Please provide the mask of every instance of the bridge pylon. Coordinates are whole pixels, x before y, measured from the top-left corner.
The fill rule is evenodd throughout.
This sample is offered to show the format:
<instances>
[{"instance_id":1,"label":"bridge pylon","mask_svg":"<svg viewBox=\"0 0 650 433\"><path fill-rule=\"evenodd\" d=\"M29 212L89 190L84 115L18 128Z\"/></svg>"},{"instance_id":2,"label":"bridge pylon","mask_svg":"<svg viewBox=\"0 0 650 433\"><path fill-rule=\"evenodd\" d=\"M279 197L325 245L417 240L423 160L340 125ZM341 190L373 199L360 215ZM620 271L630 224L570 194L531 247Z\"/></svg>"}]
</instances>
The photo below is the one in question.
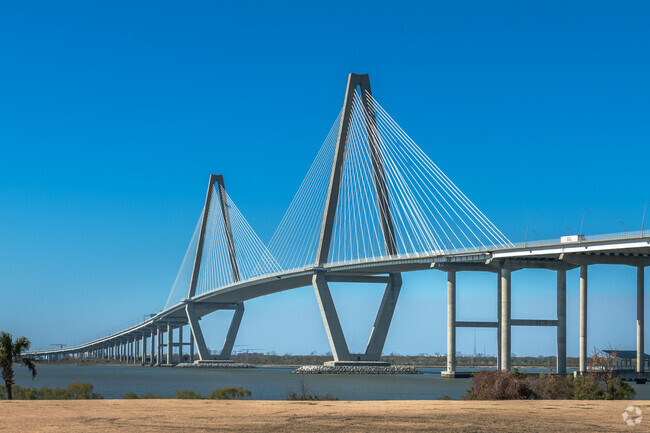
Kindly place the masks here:
<instances>
[{"instance_id":1,"label":"bridge pylon","mask_svg":"<svg viewBox=\"0 0 650 433\"><path fill-rule=\"evenodd\" d=\"M380 364L381 355L401 288L402 280L400 273L391 273L387 276L381 276L364 274L328 276L326 268L330 250L348 140L350 134L352 115L356 90L360 87L368 145L368 153L372 170L378 209L386 256L391 257L398 253L394 226L390 205L380 141L375 118L375 108L372 101L369 75L349 74L328 191L321 228L316 261L316 269L312 282L320 309L334 360L325 365L351 365L365 363ZM386 283L386 288L364 354L351 354L347 345L330 291L328 281L358 283Z\"/></svg>"},{"instance_id":2,"label":"bridge pylon","mask_svg":"<svg viewBox=\"0 0 650 433\"><path fill-rule=\"evenodd\" d=\"M233 283L239 282L240 278L229 211L227 203L225 186L223 176L214 174L210 176L202 217L200 229L188 296L186 300L185 310L191 334L196 346L198 358L197 362L214 361L226 361L230 359L235 340L243 317L244 309L244 302L220 304L217 309L234 310L233 317L220 354L216 356L210 354L199 322L201 316L195 306L193 300L195 296L199 277L210 211L213 200L218 199L223 220L228 257L232 274Z\"/></svg>"}]
</instances>

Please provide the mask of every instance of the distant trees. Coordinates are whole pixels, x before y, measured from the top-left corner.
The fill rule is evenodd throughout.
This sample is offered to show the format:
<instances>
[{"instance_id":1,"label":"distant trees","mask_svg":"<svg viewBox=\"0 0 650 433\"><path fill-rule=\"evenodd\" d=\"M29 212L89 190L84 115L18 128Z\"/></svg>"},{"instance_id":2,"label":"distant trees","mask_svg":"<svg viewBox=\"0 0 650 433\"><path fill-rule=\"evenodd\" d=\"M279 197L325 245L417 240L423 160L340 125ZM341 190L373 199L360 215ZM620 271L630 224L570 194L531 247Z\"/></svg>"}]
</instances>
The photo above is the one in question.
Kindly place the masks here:
<instances>
[{"instance_id":1,"label":"distant trees","mask_svg":"<svg viewBox=\"0 0 650 433\"><path fill-rule=\"evenodd\" d=\"M13 369L14 363L19 363L27 367L31 372L33 379L36 375L36 370L34 362L30 357L22 356L23 352L29 350L30 342L26 337L20 337L13 341L11 334L1 330L0 335L0 366L2 370L1 374L5 384L6 394L8 400L12 400L12 387L14 384L14 371Z\"/></svg>"}]
</instances>

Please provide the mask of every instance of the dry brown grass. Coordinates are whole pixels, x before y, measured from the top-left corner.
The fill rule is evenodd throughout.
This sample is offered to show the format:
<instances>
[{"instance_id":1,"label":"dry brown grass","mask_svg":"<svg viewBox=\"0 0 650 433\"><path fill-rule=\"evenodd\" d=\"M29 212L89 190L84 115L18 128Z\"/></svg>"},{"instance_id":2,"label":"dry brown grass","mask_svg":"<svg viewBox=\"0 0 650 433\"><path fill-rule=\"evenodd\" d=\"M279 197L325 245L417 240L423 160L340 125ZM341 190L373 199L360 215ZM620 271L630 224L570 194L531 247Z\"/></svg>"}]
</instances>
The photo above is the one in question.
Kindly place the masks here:
<instances>
[{"instance_id":1,"label":"dry brown grass","mask_svg":"<svg viewBox=\"0 0 650 433\"><path fill-rule=\"evenodd\" d=\"M399 401L361 402L338 401L323 402L168 400L41 401L0 401L0 431L69 432L101 432L128 431L139 432L224 431L241 432L274 431L281 432L374 431L525 432L579 432L650 431L650 401ZM630 403L639 406L647 413L647 421L634 428L628 427L622 421L621 413Z\"/></svg>"}]
</instances>

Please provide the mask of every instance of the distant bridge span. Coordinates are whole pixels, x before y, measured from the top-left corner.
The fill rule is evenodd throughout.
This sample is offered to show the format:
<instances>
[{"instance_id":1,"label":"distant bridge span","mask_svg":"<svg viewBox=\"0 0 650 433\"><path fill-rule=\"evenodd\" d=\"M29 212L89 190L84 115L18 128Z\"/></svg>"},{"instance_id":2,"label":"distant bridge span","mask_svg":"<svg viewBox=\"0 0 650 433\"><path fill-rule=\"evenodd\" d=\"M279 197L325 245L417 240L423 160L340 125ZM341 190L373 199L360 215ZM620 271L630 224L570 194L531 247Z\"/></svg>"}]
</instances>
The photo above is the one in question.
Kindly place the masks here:
<instances>
[{"instance_id":1,"label":"distant bridge span","mask_svg":"<svg viewBox=\"0 0 650 433\"><path fill-rule=\"evenodd\" d=\"M46 359L62 356L109 358L159 365L172 365L175 348L181 357L186 346L192 361L203 362L228 361L244 312L244 301L309 285L313 285L333 356L333 365L378 364L402 285L401 273L433 269L448 273L447 371L442 374L452 378L456 373L456 327L497 327L498 369L511 370L511 326L551 326L557 329L557 372L566 373L566 271L580 266L580 372L587 372L587 266L597 264L627 265L637 267L637 373L644 376L644 268L650 264L650 234L642 231L596 236L577 235L557 240L511 243L429 158L415 144L372 97L368 75L349 74L344 106L268 247L260 241L228 195L221 176L211 175L203 211L165 309L142 323L78 346L30 352L34 356ZM349 351L329 289L329 282L386 284L386 288L364 353L354 354ZM511 319L511 272L527 268L549 269L557 273L557 318L552 320ZM461 322L456 320L456 273L461 271L490 272L496 275L498 315L493 322ZM218 310L235 310L221 353L215 356L207 349L199 319ZM183 343L183 326L190 327L190 342ZM174 329L180 330L174 342Z\"/></svg>"}]
</instances>

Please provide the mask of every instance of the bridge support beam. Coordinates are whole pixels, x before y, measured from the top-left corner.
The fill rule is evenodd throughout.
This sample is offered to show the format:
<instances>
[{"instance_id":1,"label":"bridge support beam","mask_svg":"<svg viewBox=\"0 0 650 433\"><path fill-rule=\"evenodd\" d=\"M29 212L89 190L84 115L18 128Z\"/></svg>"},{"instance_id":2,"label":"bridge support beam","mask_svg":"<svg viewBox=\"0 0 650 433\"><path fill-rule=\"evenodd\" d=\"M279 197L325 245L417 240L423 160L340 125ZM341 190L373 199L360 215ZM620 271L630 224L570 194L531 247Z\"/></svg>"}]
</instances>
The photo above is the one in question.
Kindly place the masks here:
<instances>
[{"instance_id":1,"label":"bridge support beam","mask_svg":"<svg viewBox=\"0 0 650 433\"><path fill-rule=\"evenodd\" d=\"M639 375L643 377L645 369L644 340L644 267L640 265L637 269L637 327L636 331L637 343L637 363L636 370Z\"/></svg>"},{"instance_id":2,"label":"bridge support beam","mask_svg":"<svg viewBox=\"0 0 650 433\"><path fill-rule=\"evenodd\" d=\"M557 364L556 366L558 375L566 375L566 323L566 270L557 270L557 309L556 313L557 317Z\"/></svg>"},{"instance_id":3,"label":"bridge support beam","mask_svg":"<svg viewBox=\"0 0 650 433\"><path fill-rule=\"evenodd\" d=\"M511 269L502 268L501 271L501 291L500 315L501 327L501 331L500 335L501 343L501 370L510 371L511 369Z\"/></svg>"},{"instance_id":4,"label":"bridge support beam","mask_svg":"<svg viewBox=\"0 0 650 433\"><path fill-rule=\"evenodd\" d=\"M588 265L580 265L580 311L579 318L580 316L579 339L579 374L585 374L587 371L587 298L588 286L587 282L588 278Z\"/></svg>"}]
</instances>

